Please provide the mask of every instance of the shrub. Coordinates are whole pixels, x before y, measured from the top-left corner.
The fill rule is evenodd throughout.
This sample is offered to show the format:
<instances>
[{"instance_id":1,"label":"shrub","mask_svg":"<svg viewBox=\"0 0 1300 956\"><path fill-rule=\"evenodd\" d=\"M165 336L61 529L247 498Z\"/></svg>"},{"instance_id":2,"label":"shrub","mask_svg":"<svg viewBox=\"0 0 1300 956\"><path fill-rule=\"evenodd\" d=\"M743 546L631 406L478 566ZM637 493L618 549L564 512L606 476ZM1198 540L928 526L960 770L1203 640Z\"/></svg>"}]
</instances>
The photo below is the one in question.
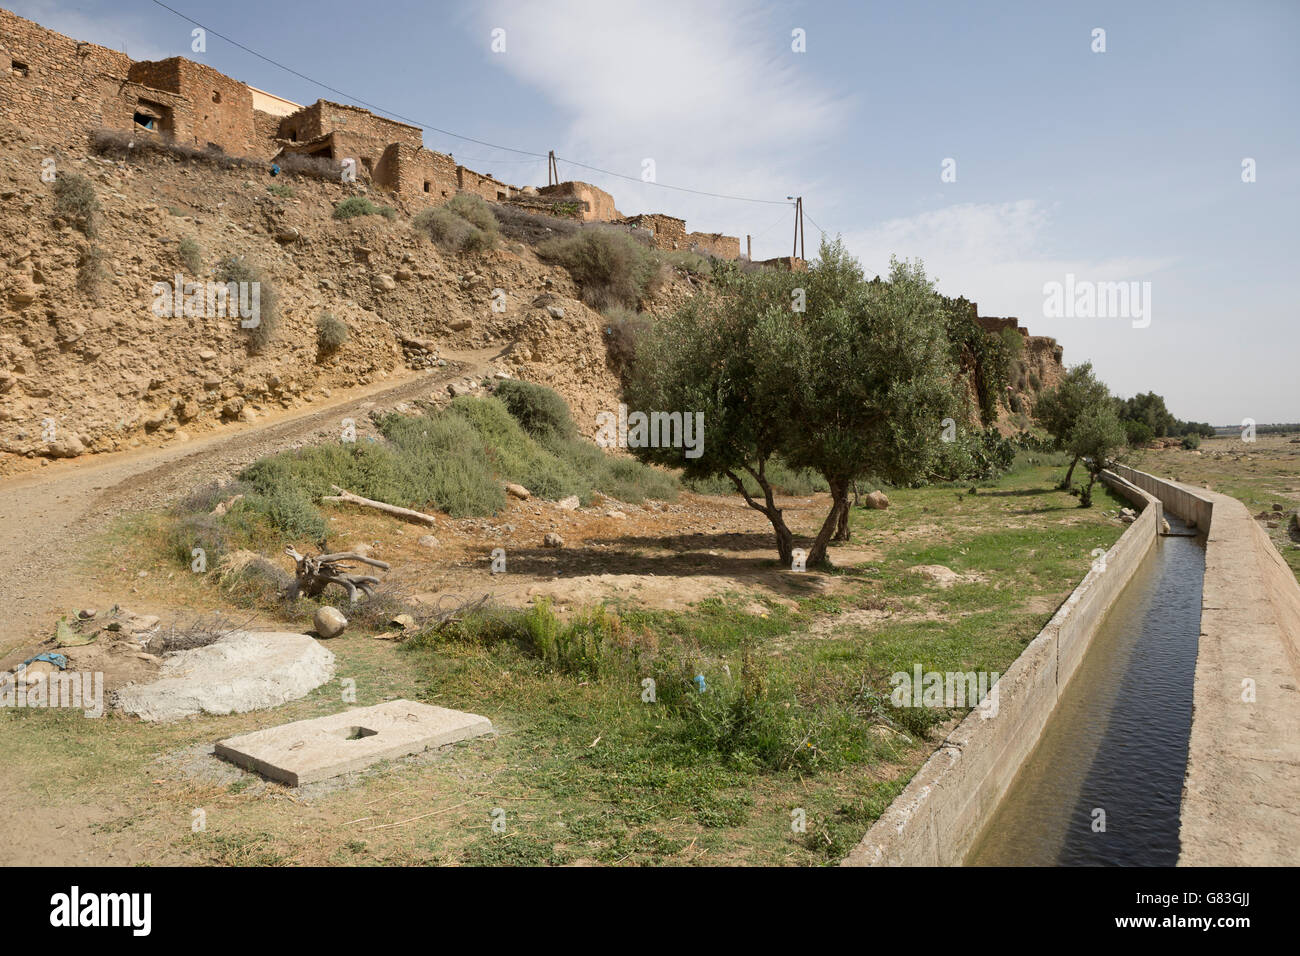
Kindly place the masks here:
<instances>
[{"instance_id":1,"label":"shrub","mask_svg":"<svg viewBox=\"0 0 1300 956\"><path fill-rule=\"evenodd\" d=\"M478 195L464 192L459 192L445 204L445 208L486 233L496 235L498 231L498 223L490 205Z\"/></svg>"},{"instance_id":2,"label":"shrub","mask_svg":"<svg viewBox=\"0 0 1300 956\"><path fill-rule=\"evenodd\" d=\"M178 256L185 269L192 275L199 275L202 270L202 255L201 248L193 237L188 236L181 239L178 245Z\"/></svg>"},{"instance_id":3,"label":"shrub","mask_svg":"<svg viewBox=\"0 0 1300 956\"><path fill-rule=\"evenodd\" d=\"M515 379L508 379L500 383L495 390L495 397L503 403L509 412L530 435L539 440L575 437L577 430L566 402L557 392L544 386Z\"/></svg>"},{"instance_id":4,"label":"shrub","mask_svg":"<svg viewBox=\"0 0 1300 956\"><path fill-rule=\"evenodd\" d=\"M293 579L289 573L260 554L245 550L241 550L225 555L217 566L216 580L221 588L231 594L237 602L245 606L267 608L282 605L286 589Z\"/></svg>"},{"instance_id":5,"label":"shrub","mask_svg":"<svg viewBox=\"0 0 1300 956\"><path fill-rule=\"evenodd\" d=\"M109 273L106 254L96 245L90 245L82 252L78 265L76 285L79 292L92 298L97 298Z\"/></svg>"},{"instance_id":6,"label":"shrub","mask_svg":"<svg viewBox=\"0 0 1300 956\"><path fill-rule=\"evenodd\" d=\"M312 503L310 497L290 484L286 483L249 495L235 505L235 510L265 517L271 526L282 532L286 538L296 540L308 540L322 547L328 536L328 525Z\"/></svg>"},{"instance_id":7,"label":"shrub","mask_svg":"<svg viewBox=\"0 0 1300 956\"><path fill-rule=\"evenodd\" d=\"M324 353L334 352L348 341L349 333L347 325L329 312L323 312L317 321L317 341L319 350Z\"/></svg>"},{"instance_id":8,"label":"shrub","mask_svg":"<svg viewBox=\"0 0 1300 956\"><path fill-rule=\"evenodd\" d=\"M1187 434L1182 437L1181 443L1183 448L1187 450L1194 450L1200 447L1201 441L1200 437L1195 434Z\"/></svg>"},{"instance_id":9,"label":"shrub","mask_svg":"<svg viewBox=\"0 0 1300 956\"><path fill-rule=\"evenodd\" d=\"M203 549L208 567L215 567L219 559L227 551L228 541L226 532L217 518L209 514L189 514L173 524L171 528L171 544L173 552L182 567L189 568L194 558L193 549Z\"/></svg>"},{"instance_id":10,"label":"shrub","mask_svg":"<svg viewBox=\"0 0 1300 956\"><path fill-rule=\"evenodd\" d=\"M246 329L250 350L257 354L264 351L271 341L279 323L276 292L273 283L266 279L261 269L242 257L235 256L219 261L216 270L219 280L225 283L256 283L259 291L258 325Z\"/></svg>"},{"instance_id":11,"label":"shrub","mask_svg":"<svg viewBox=\"0 0 1300 956\"><path fill-rule=\"evenodd\" d=\"M424 210L414 218L413 227L425 234L436 243L457 252L475 252L495 248L499 235L497 220L489 204L478 196L461 192L443 206Z\"/></svg>"},{"instance_id":12,"label":"shrub","mask_svg":"<svg viewBox=\"0 0 1300 956\"><path fill-rule=\"evenodd\" d=\"M273 183L267 187L269 193L281 198L293 198L296 194L294 189L287 184Z\"/></svg>"},{"instance_id":13,"label":"shrub","mask_svg":"<svg viewBox=\"0 0 1300 956\"><path fill-rule=\"evenodd\" d=\"M1153 429L1145 422L1128 419L1122 422L1129 446L1136 448L1144 446L1154 438Z\"/></svg>"},{"instance_id":14,"label":"shrub","mask_svg":"<svg viewBox=\"0 0 1300 956\"><path fill-rule=\"evenodd\" d=\"M97 235L102 211L92 183L86 176L76 173L64 173L57 176L54 188L55 202L55 215L67 220L88 237L93 238Z\"/></svg>"},{"instance_id":15,"label":"shrub","mask_svg":"<svg viewBox=\"0 0 1300 956\"><path fill-rule=\"evenodd\" d=\"M661 281L661 264L651 248L639 242L624 231L609 226L587 226L570 236L546 241L537 248L538 257L556 262L565 267L581 286L583 300L601 312L615 305L635 310Z\"/></svg>"},{"instance_id":16,"label":"shrub","mask_svg":"<svg viewBox=\"0 0 1300 956\"><path fill-rule=\"evenodd\" d=\"M333 218L343 220L365 215L381 215L386 218L393 219L396 215L396 210L388 206L376 205L364 196L351 196L342 200L334 206Z\"/></svg>"},{"instance_id":17,"label":"shrub","mask_svg":"<svg viewBox=\"0 0 1300 956\"><path fill-rule=\"evenodd\" d=\"M505 203L494 207L493 212L499 224L502 235L510 239L536 245L549 239L572 235L581 229L580 223L567 219L530 211L510 203Z\"/></svg>"},{"instance_id":18,"label":"shrub","mask_svg":"<svg viewBox=\"0 0 1300 956\"><path fill-rule=\"evenodd\" d=\"M605 311L604 339L609 360L617 374L624 378L630 375L634 366L636 349L638 342L650 328L651 322L648 316L620 306L613 306Z\"/></svg>"}]
</instances>

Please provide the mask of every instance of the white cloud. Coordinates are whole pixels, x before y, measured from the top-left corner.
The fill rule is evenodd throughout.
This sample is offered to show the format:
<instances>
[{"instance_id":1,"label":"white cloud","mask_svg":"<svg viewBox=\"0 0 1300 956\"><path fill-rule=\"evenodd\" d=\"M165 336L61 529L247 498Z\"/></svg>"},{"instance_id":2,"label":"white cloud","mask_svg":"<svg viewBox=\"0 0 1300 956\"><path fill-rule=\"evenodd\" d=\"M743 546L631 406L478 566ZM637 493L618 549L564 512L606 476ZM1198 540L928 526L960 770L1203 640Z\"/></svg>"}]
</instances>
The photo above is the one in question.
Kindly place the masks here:
<instances>
[{"instance_id":1,"label":"white cloud","mask_svg":"<svg viewBox=\"0 0 1300 956\"><path fill-rule=\"evenodd\" d=\"M506 53L493 55L494 62L537 90L557 108L567 125L557 136L557 154L637 177L645 158L654 159L657 181L714 192L782 200L806 174L796 170L846 120L849 103L811 82L801 56L790 51L790 25L770 10L734 0L706 3L679 0L639 3L578 0L542 4L499 1L483 6L475 27L486 37L496 26L506 30ZM622 211L663 211L687 218L691 229L754 232L781 214L778 208L719 202L692 195L614 179L569 166L561 174L596 182L613 192Z\"/></svg>"},{"instance_id":2,"label":"white cloud","mask_svg":"<svg viewBox=\"0 0 1300 956\"><path fill-rule=\"evenodd\" d=\"M1045 251L1054 247L1052 210L1032 199L996 204L968 203L944 207L909 217L892 219L865 230L847 233L844 241L870 275L887 273L890 255L924 260L928 275L938 280L939 291L952 296L962 295L980 304L981 315L1015 315L1039 334L1057 334L1043 327L1043 284L1063 280L1069 272L1082 281L1151 281L1153 274L1173 264L1168 257L1127 257L1087 258L1053 255Z\"/></svg>"}]
</instances>

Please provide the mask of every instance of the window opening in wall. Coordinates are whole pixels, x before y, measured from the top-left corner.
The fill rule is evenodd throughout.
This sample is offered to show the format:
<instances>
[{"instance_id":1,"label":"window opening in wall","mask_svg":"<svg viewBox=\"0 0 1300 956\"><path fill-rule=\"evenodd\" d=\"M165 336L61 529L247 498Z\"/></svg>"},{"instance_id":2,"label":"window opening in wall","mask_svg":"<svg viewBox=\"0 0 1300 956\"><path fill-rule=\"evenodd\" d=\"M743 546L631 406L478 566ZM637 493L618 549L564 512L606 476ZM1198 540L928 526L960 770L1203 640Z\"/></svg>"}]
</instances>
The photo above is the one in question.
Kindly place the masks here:
<instances>
[{"instance_id":1,"label":"window opening in wall","mask_svg":"<svg viewBox=\"0 0 1300 956\"><path fill-rule=\"evenodd\" d=\"M220 104L221 100L221 96L219 91L213 91L212 96L212 102Z\"/></svg>"},{"instance_id":2,"label":"window opening in wall","mask_svg":"<svg viewBox=\"0 0 1300 956\"><path fill-rule=\"evenodd\" d=\"M27 64L16 61L11 61L11 72L15 75L21 77L27 77L29 74L29 68Z\"/></svg>"},{"instance_id":3,"label":"window opening in wall","mask_svg":"<svg viewBox=\"0 0 1300 956\"><path fill-rule=\"evenodd\" d=\"M424 181L423 186L423 191L428 194L431 190L431 183L428 181Z\"/></svg>"}]
</instances>

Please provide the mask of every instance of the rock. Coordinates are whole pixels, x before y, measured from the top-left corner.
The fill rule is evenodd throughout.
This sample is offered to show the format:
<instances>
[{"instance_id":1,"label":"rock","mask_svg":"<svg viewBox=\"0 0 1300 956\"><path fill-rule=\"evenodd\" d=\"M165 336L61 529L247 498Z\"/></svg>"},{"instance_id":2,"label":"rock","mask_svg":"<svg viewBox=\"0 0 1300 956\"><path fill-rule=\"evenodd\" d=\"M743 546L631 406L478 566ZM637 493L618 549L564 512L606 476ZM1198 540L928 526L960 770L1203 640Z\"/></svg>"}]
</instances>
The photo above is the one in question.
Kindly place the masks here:
<instances>
[{"instance_id":1,"label":"rock","mask_svg":"<svg viewBox=\"0 0 1300 956\"><path fill-rule=\"evenodd\" d=\"M300 232L296 227L285 225L281 225L276 230L275 237L279 242L286 243L294 242L300 238Z\"/></svg>"},{"instance_id":2,"label":"rock","mask_svg":"<svg viewBox=\"0 0 1300 956\"><path fill-rule=\"evenodd\" d=\"M95 609L89 608L86 608L79 610L77 615L80 620L87 620L95 617L97 613Z\"/></svg>"},{"instance_id":3,"label":"rock","mask_svg":"<svg viewBox=\"0 0 1300 956\"><path fill-rule=\"evenodd\" d=\"M555 503L561 510L572 511L580 507L580 499L575 494L562 499Z\"/></svg>"},{"instance_id":4,"label":"rock","mask_svg":"<svg viewBox=\"0 0 1300 956\"><path fill-rule=\"evenodd\" d=\"M393 291L396 287L396 283L392 276L380 273L373 276L371 280L372 287L377 291Z\"/></svg>"},{"instance_id":5,"label":"rock","mask_svg":"<svg viewBox=\"0 0 1300 956\"><path fill-rule=\"evenodd\" d=\"M422 535L417 541L418 546L430 549L437 549L440 545L439 539L432 535Z\"/></svg>"},{"instance_id":6,"label":"rock","mask_svg":"<svg viewBox=\"0 0 1300 956\"><path fill-rule=\"evenodd\" d=\"M257 417L256 412L250 407L246 405L241 408L238 414L238 418L244 422L253 422Z\"/></svg>"},{"instance_id":7,"label":"rock","mask_svg":"<svg viewBox=\"0 0 1300 956\"><path fill-rule=\"evenodd\" d=\"M559 319L563 319L565 316L565 311L561 306L546 306L546 311L552 318Z\"/></svg>"},{"instance_id":8,"label":"rock","mask_svg":"<svg viewBox=\"0 0 1300 956\"><path fill-rule=\"evenodd\" d=\"M329 639L342 634L347 627L348 621L338 609L330 606L323 606L315 613L313 621L316 632L322 638Z\"/></svg>"},{"instance_id":9,"label":"rock","mask_svg":"<svg viewBox=\"0 0 1300 956\"><path fill-rule=\"evenodd\" d=\"M626 519L627 516L624 513L614 509L611 509L606 512L606 516L613 519Z\"/></svg>"},{"instance_id":10,"label":"rock","mask_svg":"<svg viewBox=\"0 0 1300 956\"><path fill-rule=\"evenodd\" d=\"M459 318L451 321L448 327L454 331L461 331L470 329L473 324L473 320L468 318Z\"/></svg>"},{"instance_id":11,"label":"rock","mask_svg":"<svg viewBox=\"0 0 1300 956\"><path fill-rule=\"evenodd\" d=\"M505 489L507 494L521 500L527 500L531 497L531 493L527 489L520 485L512 483L505 483Z\"/></svg>"},{"instance_id":12,"label":"rock","mask_svg":"<svg viewBox=\"0 0 1300 956\"><path fill-rule=\"evenodd\" d=\"M468 386L461 383L450 383L447 387L448 392L453 398L471 394L471 390Z\"/></svg>"},{"instance_id":13,"label":"rock","mask_svg":"<svg viewBox=\"0 0 1300 956\"><path fill-rule=\"evenodd\" d=\"M886 495L881 491L877 490L869 493L865 496L864 501L865 506L872 509L882 510L888 508L890 503Z\"/></svg>"},{"instance_id":14,"label":"rock","mask_svg":"<svg viewBox=\"0 0 1300 956\"><path fill-rule=\"evenodd\" d=\"M1280 503L1272 503L1272 512L1282 513L1286 510L1284 505Z\"/></svg>"},{"instance_id":15,"label":"rock","mask_svg":"<svg viewBox=\"0 0 1300 956\"><path fill-rule=\"evenodd\" d=\"M962 581L963 577L945 566L937 565L919 565L909 569L910 573L918 574L926 578L931 582L942 588L947 588Z\"/></svg>"},{"instance_id":16,"label":"rock","mask_svg":"<svg viewBox=\"0 0 1300 956\"><path fill-rule=\"evenodd\" d=\"M45 455L54 458L72 458L80 456L86 452L85 447L78 437L74 435L51 443L45 448Z\"/></svg>"},{"instance_id":17,"label":"rock","mask_svg":"<svg viewBox=\"0 0 1300 956\"><path fill-rule=\"evenodd\" d=\"M549 548L564 548L564 543L563 539L558 533L550 532L545 535L543 541L543 546Z\"/></svg>"}]
</instances>

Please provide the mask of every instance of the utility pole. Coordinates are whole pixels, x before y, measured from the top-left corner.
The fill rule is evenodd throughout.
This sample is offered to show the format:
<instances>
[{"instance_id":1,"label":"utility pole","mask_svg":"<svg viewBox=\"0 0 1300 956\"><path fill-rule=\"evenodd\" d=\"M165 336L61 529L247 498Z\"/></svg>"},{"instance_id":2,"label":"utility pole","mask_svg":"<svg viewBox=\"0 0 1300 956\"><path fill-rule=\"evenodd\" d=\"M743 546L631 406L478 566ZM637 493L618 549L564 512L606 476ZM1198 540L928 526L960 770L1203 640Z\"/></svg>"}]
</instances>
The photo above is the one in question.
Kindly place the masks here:
<instances>
[{"instance_id":1,"label":"utility pole","mask_svg":"<svg viewBox=\"0 0 1300 956\"><path fill-rule=\"evenodd\" d=\"M802 197L795 197L795 221L794 244L792 252L792 257L797 258L805 258L804 251L804 233L803 220Z\"/></svg>"},{"instance_id":2,"label":"utility pole","mask_svg":"<svg viewBox=\"0 0 1300 956\"><path fill-rule=\"evenodd\" d=\"M558 168L554 151L550 150L548 153L548 186L559 184Z\"/></svg>"},{"instance_id":3,"label":"utility pole","mask_svg":"<svg viewBox=\"0 0 1300 956\"><path fill-rule=\"evenodd\" d=\"M747 251L746 258L752 262L752 236L747 233L746 241L747 239Z\"/></svg>"}]
</instances>

